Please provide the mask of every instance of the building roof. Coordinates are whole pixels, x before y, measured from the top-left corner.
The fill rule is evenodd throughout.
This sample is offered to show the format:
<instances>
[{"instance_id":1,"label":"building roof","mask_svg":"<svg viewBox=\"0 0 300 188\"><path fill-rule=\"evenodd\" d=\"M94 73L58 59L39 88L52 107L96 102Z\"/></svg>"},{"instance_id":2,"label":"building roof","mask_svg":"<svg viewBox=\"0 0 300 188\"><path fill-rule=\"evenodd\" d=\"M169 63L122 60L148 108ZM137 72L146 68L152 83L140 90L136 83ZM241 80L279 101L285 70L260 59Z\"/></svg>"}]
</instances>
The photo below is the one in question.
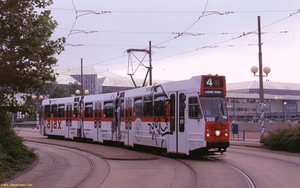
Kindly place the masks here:
<instances>
[{"instance_id":1,"label":"building roof","mask_svg":"<svg viewBox=\"0 0 300 188\"><path fill-rule=\"evenodd\" d=\"M231 93L227 92L226 97L227 98L231 98L248 99L259 99L259 94L253 93ZM286 95L282 96L283 98L283 100L299 100L300 102L300 96L294 95ZM278 97L278 95L266 94L264 94L264 99L271 100L275 100L275 97Z\"/></svg>"},{"instance_id":2,"label":"building roof","mask_svg":"<svg viewBox=\"0 0 300 188\"><path fill-rule=\"evenodd\" d=\"M56 82L59 84L70 84L70 83L74 84L76 81L80 86L80 82L79 82L71 76L69 75L65 75L61 74L57 76L56 77Z\"/></svg>"},{"instance_id":3,"label":"building roof","mask_svg":"<svg viewBox=\"0 0 300 188\"><path fill-rule=\"evenodd\" d=\"M102 77L104 78L100 78L99 81L102 82L101 86L110 86L127 87L134 87L134 86L131 80L123 77L119 78Z\"/></svg>"},{"instance_id":4,"label":"building roof","mask_svg":"<svg viewBox=\"0 0 300 188\"><path fill-rule=\"evenodd\" d=\"M126 87L134 87L134 85L131 79L127 77L124 77L119 75L100 68L95 66L86 66L84 67L83 68L83 75L97 75L97 78L99 82L102 86L107 86ZM81 83L71 76L72 75L81 75L81 68L79 67L53 67L54 72L58 73L59 75L57 79L58 84L67 84L76 82ZM134 79L137 86L141 86L142 85L144 80L142 79ZM168 82L165 80L155 80L154 78L153 82L161 83Z\"/></svg>"},{"instance_id":5,"label":"building roof","mask_svg":"<svg viewBox=\"0 0 300 188\"><path fill-rule=\"evenodd\" d=\"M300 83L290 83L278 82L264 81L263 84L264 89L268 89L283 90L296 90L300 91ZM227 91L234 90L254 89L259 89L259 81L246 81L246 82L228 83L227 84Z\"/></svg>"},{"instance_id":6,"label":"building roof","mask_svg":"<svg viewBox=\"0 0 300 188\"><path fill-rule=\"evenodd\" d=\"M282 96L286 100L300 100L300 84L296 83L291 83L275 82L265 81L263 82L264 94L264 98L271 100L276 98L274 97ZM258 99L259 97L259 82L257 81L246 81L248 82L229 83L225 86L227 86L227 98L233 98L252 99Z\"/></svg>"}]
</instances>

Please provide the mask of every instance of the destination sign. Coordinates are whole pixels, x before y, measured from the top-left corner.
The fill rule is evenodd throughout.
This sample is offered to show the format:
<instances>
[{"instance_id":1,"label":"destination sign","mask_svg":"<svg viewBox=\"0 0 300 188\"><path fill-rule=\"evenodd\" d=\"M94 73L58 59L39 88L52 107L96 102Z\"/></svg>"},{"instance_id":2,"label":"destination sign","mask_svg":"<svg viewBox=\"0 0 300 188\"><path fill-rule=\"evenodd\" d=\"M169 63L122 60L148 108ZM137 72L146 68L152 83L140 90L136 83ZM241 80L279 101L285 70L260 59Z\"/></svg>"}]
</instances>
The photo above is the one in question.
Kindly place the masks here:
<instances>
[{"instance_id":1,"label":"destination sign","mask_svg":"<svg viewBox=\"0 0 300 188\"><path fill-rule=\"evenodd\" d=\"M209 89L204 89L203 92L203 94L208 95L223 95L223 90Z\"/></svg>"}]
</instances>

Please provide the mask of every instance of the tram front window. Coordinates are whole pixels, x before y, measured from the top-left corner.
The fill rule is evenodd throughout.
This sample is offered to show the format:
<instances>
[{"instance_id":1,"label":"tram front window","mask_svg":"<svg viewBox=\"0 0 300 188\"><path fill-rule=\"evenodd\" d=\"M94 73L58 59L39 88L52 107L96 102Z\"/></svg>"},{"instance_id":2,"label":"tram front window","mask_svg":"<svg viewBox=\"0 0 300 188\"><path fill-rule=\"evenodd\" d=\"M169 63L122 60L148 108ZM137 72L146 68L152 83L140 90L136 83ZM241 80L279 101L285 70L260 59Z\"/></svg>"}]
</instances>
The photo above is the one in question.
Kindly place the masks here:
<instances>
[{"instance_id":1,"label":"tram front window","mask_svg":"<svg viewBox=\"0 0 300 188\"><path fill-rule=\"evenodd\" d=\"M204 116L206 121L211 122L227 122L228 120L228 115L226 109L226 103L224 98L201 97L200 99Z\"/></svg>"}]
</instances>

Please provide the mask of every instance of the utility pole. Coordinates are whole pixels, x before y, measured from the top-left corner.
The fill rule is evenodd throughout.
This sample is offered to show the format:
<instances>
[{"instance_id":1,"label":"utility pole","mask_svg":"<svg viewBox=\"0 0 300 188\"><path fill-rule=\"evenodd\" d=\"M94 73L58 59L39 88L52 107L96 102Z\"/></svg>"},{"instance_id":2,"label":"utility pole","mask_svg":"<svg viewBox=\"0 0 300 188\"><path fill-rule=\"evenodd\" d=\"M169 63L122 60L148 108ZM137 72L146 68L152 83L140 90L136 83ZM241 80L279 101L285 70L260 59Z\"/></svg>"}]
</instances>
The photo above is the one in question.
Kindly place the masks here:
<instances>
[{"instance_id":1,"label":"utility pole","mask_svg":"<svg viewBox=\"0 0 300 188\"><path fill-rule=\"evenodd\" d=\"M262 138L265 134L265 129L264 108L264 96L263 79L263 75L262 58L262 54L261 45L262 47L261 38L261 29L260 16L258 16L258 42L259 50L258 54L259 58L259 84L260 96L259 94L260 100L260 104L261 114L260 119L261 123L260 127L261 131L261 136Z\"/></svg>"},{"instance_id":2,"label":"utility pole","mask_svg":"<svg viewBox=\"0 0 300 188\"><path fill-rule=\"evenodd\" d=\"M84 91L83 88L84 90L83 77L83 58L81 58L81 94L84 95Z\"/></svg>"},{"instance_id":3,"label":"utility pole","mask_svg":"<svg viewBox=\"0 0 300 188\"><path fill-rule=\"evenodd\" d=\"M264 102L264 98L263 83L263 75L262 58L262 54L261 45L262 47L261 38L261 31L260 16L258 16L258 40L259 52L258 56L259 54L259 75L260 91L260 102L262 103Z\"/></svg>"},{"instance_id":4,"label":"utility pole","mask_svg":"<svg viewBox=\"0 0 300 188\"><path fill-rule=\"evenodd\" d=\"M152 86L152 55L151 51L152 53L151 46L151 41L149 41L149 52L148 50L149 58L149 85Z\"/></svg>"},{"instance_id":5,"label":"utility pole","mask_svg":"<svg viewBox=\"0 0 300 188\"><path fill-rule=\"evenodd\" d=\"M259 50L258 54L259 60L259 67L255 66L253 66L251 67L251 71L254 75L259 77L259 91L260 109L260 124L261 122L260 128L261 132L261 136L262 138L265 134L265 128L264 123L265 125L264 110L264 94L263 81L263 77L267 77L271 70L269 67L266 67L262 68L262 53L261 46L262 48L261 35L261 31L260 16L258 16L258 42ZM258 71L259 69L259 75L255 75ZM265 74L267 75L263 75L263 71Z\"/></svg>"}]
</instances>

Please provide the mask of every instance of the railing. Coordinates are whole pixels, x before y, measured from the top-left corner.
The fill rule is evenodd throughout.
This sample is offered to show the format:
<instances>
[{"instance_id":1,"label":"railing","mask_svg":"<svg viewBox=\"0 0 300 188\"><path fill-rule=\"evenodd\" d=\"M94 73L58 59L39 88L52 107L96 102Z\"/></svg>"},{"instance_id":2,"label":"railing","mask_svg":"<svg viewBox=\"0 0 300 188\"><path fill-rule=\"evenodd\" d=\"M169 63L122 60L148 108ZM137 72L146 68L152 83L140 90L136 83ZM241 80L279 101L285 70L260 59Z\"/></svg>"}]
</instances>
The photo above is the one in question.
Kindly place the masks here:
<instances>
[{"instance_id":1,"label":"railing","mask_svg":"<svg viewBox=\"0 0 300 188\"><path fill-rule=\"evenodd\" d=\"M36 129L34 128L38 129L39 128L38 123L38 121L25 121L23 122L14 122L13 127L16 128L25 128Z\"/></svg>"}]
</instances>

